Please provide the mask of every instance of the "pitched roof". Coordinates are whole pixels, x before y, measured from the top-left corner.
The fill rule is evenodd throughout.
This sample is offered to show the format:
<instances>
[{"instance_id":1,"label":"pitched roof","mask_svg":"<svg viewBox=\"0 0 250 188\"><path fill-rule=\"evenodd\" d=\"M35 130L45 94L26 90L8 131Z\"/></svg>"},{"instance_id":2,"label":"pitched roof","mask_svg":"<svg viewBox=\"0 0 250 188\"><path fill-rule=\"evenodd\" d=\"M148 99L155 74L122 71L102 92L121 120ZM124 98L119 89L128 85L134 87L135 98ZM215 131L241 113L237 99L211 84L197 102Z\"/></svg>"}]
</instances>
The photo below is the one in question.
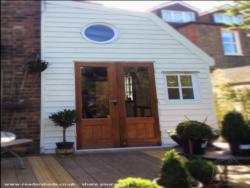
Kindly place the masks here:
<instances>
[{"instance_id":1,"label":"pitched roof","mask_svg":"<svg viewBox=\"0 0 250 188\"><path fill-rule=\"evenodd\" d=\"M225 5L218 6L206 11L199 13L199 16L201 16L212 13L222 10L225 10L223 9L231 7L233 6L229 4L225 4Z\"/></svg>"},{"instance_id":2,"label":"pitched roof","mask_svg":"<svg viewBox=\"0 0 250 188\"><path fill-rule=\"evenodd\" d=\"M235 85L240 84L246 83L250 83L250 66L241 66L243 67L238 67L225 69L221 70L224 74L225 77L229 84Z\"/></svg>"},{"instance_id":3,"label":"pitched roof","mask_svg":"<svg viewBox=\"0 0 250 188\"><path fill-rule=\"evenodd\" d=\"M181 1L171 1L169 2L165 2L159 5L157 5L149 9L148 11L151 11L163 8L171 5L178 4L184 6L197 12L201 12L199 11L201 10L185 2Z\"/></svg>"},{"instance_id":4,"label":"pitched roof","mask_svg":"<svg viewBox=\"0 0 250 188\"><path fill-rule=\"evenodd\" d=\"M70 1L46 1L46 3L54 4L55 5L78 8L90 9L95 10L106 11L115 14L119 14L135 16L147 18L154 22L157 25L164 30L173 37L173 38L184 46L192 52L202 59L211 66L215 64L213 58L203 51L197 46L190 41L169 25L160 18L152 13L144 12L136 12L120 9L116 9L107 7L100 5L86 3L80 2L82 3Z\"/></svg>"}]
</instances>

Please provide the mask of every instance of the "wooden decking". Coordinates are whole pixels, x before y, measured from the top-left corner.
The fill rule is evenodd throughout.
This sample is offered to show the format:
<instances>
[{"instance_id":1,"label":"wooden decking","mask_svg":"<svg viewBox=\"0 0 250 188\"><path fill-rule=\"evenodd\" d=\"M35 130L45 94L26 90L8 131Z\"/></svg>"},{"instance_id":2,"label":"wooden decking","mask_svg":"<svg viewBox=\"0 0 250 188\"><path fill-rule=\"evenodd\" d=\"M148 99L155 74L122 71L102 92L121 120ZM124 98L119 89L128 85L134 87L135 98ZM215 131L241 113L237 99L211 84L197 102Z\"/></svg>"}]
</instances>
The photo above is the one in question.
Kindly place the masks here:
<instances>
[{"instance_id":1,"label":"wooden decking","mask_svg":"<svg viewBox=\"0 0 250 188\"><path fill-rule=\"evenodd\" d=\"M109 187L113 187L113 184L120 178L131 177L139 177L152 179L158 176L160 168L160 159L163 155L163 151L147 151L145 152L124 152L116 153L94 154L89 154L75 155L71 157L59 157L51 155L47 156L34 156L25 158L26 166L27 168L23 170L19 168L18 163L13 159L2 159L1 164L1 187L39 187L39 182L42 187ZM237 188L250 187L250 173L250 167L241 167L238 172L235 168L231 169L238 176L238 180L234 182Z\"/></svg>"}]
</instances>

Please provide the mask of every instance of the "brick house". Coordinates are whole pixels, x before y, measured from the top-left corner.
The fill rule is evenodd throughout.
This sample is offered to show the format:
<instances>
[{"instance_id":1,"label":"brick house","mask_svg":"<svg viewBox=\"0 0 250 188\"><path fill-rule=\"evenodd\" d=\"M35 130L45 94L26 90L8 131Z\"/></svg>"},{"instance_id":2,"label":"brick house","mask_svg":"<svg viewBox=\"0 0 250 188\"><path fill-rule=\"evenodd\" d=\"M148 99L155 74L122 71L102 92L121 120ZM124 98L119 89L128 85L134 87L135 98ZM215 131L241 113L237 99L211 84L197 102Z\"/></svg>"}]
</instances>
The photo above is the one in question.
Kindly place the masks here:
<instances>
[{"instance_id":1,"label":"brick house","mask_svg":"<svg viewBox=\"0 0 250 188\"><path fill-rule=\"evenodd\" d=\"M167 2L169 3L164 3L153 8L150 11L154 13L172 26L183 35L203 50L212 57L215 59L215 65L211 69L213 77L213 82L215 86L217 79L216 75L220 74L223 79L235 92L238 101L240 101L241 92L244 92L248 88L250 88L250 31L243 30L239 29L229 30L227 25L225 23L241 24L243 21L241 15L235 16L229 16L222 12L227 5L205 12L201 12L187 3L183 2ZM238 110L245 111L240 102L235 102L234 108ZM236 77L241 79L234 78ZM249 118L250 114L248 114Z\"/></svg>"},{"instance_id":2,"label":"brick house","mask_svg":"<svg viewBox=\"0 0 250 188\"><path fill-rule=\"evenodd\" d=\"M204 52L152 13L136 12L112 9L96 4L73 1L1 1L1 35L1 62L2 74L1 85L2 97L1 130L9 130L16 133L18 138L30 138L34 141L29 146L28 151L46 153L55 152L56 144L62 141L62 129L54 124L49 118L49 114L66 109L76 109L78 122L67 130L66 139L73 142L76 150L104 148L117 149L124 147L165 147L174 143L165 132L170 129L174 129L182 121L186 120L185 116L201 122L206 118L209 124L216 127L217 121L213 101L210 74L210 67L214 65L214 60ZM50 63L47 69L41 73L32 74L27 71L27 64L39 58ZM10 108L9 101L18 105L25 100L21 108Z\"/></svg>"},{"instance_id":3,"label":"brick house","mask_svg":"<svg viewBox=\"0 0 250 188\"><path fill-rule=\"evenodd\" d=\"M30 138L34 141L29 145L28 152L39 152L40 118L41 85L40 74L26 74L26 68L28 63L40 55L40 51L41 47L40 43L41 5L39 1L33 0L28 1L1 1L1 105L1 130L10 130L16 133L19 138ZM27 102L26 108L14 110L6 107L5 103L10 101L14 102L18 102L18 100L23 100L24 97Z\"/></svg>"},{"instance_id":4,"label":"brick house","mask_svg":"<svg viewBox=\"0 0 250 188\"><path fill-rule=\"evenodd\" d=\"M214 58L216 63L214 68L228 68L244 66L250 66L250 40L249 31L240 30L228 31L226 30L227 26L223 24L226 19L230 21L230 17L222 14L221 9L216 9L206 12L201 13L195 8L186 3L182 2L171 2L169 3L165 3L152 9L151 11L171 25L182 34L212 57ZM241 23L242 21L241 16L237 17L233 17L231 21L234 23ZM232 43L226 41L227 40L236 41Z\"/></svg>"}]
</instances>

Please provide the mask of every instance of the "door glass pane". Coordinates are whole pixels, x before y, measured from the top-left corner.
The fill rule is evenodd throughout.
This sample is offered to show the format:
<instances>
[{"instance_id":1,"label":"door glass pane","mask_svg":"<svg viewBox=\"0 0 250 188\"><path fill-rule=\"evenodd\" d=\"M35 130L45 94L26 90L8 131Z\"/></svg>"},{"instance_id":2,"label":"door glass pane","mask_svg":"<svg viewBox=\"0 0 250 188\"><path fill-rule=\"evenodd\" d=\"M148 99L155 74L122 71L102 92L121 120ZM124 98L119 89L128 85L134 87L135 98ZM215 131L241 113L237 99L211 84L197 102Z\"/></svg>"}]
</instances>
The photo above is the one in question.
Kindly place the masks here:
<instances>
[{"instance_id":1,"label":"door glass pane","mask_svg":"<svg viewBox=\"0 0 250 188\"><path fill-rule=\"evenodd\" d=\"M145 67L128 67L124 69L124 75L125 99L126 111L127 117L148 117L152 116L151 100L150 91L150 82L148 76L148 69Z\"/></svg>"},{"instance_id":2,"label":"door glass pane","mask_svg":"<svg viewBox=\"0 0 250 188\"><path fill-rule=\"evenodd\" d=\"M108 85L107 68L101 67L81 67L81 88L82 94L81 92L82 102L82 118L105 118L109 117L109 106L108 89Z\"/></svg>"}]
</instances>

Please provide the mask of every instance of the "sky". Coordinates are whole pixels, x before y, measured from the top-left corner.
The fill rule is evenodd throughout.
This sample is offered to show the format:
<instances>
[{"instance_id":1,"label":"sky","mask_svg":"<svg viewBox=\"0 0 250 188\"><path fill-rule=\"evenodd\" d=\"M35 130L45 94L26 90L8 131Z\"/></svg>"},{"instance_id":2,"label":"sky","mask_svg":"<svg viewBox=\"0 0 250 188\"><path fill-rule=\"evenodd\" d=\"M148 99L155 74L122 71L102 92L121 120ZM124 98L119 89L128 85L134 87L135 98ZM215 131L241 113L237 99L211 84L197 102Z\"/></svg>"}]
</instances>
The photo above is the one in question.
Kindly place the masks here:
<instances>
[{"instance_id":1,"label":"sky","mask_svg":"<svg viewBox=\"0 0 250 188\"><path fill-rule=\"evenodd\" d=\"M130 0L132 1L92 1L101 4L105 5L104 6L123 9L134 11L146 11L151 8L155 6L168 1L136 1ZM220 6L224 4L231 4L234 2L232 1L223 1L220 0L216 1L183 1L185 2L196 8L198 8L201 12L206 11L218 6Z\"/></svg>"}]
</instances>

